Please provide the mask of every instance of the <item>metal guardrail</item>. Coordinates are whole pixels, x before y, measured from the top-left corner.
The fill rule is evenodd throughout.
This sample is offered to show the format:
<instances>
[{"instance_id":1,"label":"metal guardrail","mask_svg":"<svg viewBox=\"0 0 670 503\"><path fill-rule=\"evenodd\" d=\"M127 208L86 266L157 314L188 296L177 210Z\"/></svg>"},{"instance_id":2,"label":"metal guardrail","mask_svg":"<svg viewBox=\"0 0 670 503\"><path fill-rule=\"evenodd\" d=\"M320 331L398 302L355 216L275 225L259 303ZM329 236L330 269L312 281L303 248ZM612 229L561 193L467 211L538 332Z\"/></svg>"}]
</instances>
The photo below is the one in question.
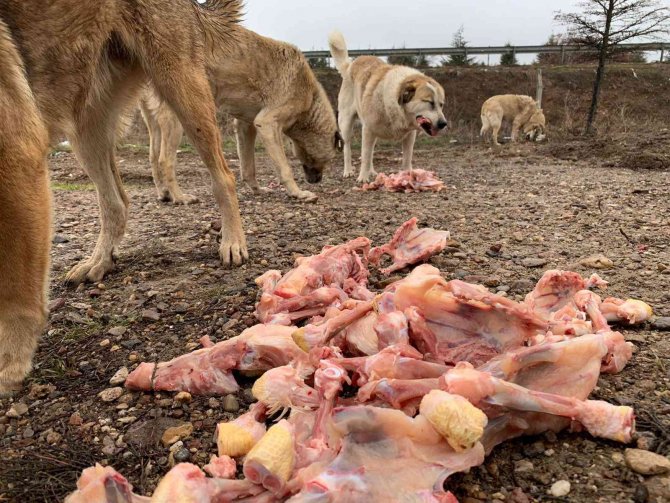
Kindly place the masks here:
<instances>
[{"instance_id":1,"label":"metal guardrail","mask_svg":"<svg viewBox=\"0 0 670 503\"><path fill-rule=\"evenodd\" d=\"M498 46L457 48L453 47L431 48L402 48L380 49L355 49L349 50L350 56L361 56L365 55L380 56L392 56L415 55L436 56L461 55L467 56L475 55L508 54L535 54L542 53L561 54L563 58L568 53L592 51L592 48L581 45L532 45L528 46ZM619 44L618 49L637 51L661 51L661 62L666 49L670 48L670 43L661 42L653 43L637 43ZM331 58L330 52L326 50L318 51L304 51L305 57L309 59L324 58Z\"/></svg>"}]
</instances>

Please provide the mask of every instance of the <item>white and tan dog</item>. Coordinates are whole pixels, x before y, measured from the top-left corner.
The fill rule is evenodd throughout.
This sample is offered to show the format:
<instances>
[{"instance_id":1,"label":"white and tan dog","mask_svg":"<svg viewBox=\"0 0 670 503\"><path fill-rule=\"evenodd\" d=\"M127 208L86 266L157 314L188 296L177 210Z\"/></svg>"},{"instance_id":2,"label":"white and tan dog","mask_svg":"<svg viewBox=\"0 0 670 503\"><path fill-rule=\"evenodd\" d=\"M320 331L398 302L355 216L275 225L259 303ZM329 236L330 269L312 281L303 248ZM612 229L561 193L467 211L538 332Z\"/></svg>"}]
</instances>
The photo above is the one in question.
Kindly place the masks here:
<instances>
[{"instance_id":1,"label":"white and tan dog","mask_svg":"<svg viewBox=\"0 0 670 503\"><path fill-rule=\"evenodd\" d=\"M343 79L338 101L339 126L344 141L345 177L354 176L351 145L355 118L359 118L362 124L362 162L358 182L370 182L376 174L373 168L373 153L377 139L402 141L403 151L403 170L411 170L414 145L418 130L435 137L448 126L443 111L445 100L445 91L435 80L412 68L387 64L378 58L369 56L360 57L352 61L349 57L345 40L341 33L333 32L329 38L329 47L337 68Z\"/></svg>"},{"instance_id":2,"label":"white and tan dog","mask_svg":"<svg viewBox=\"0 0 670 503\"><path fill-rule=\"evenodd\" d=\"M490 98L482 105L481 118L482 123L481 136L485 138L490 134L492 142L499 147L498 136L504 121L512 124L511 137L512 142L517 141L519 133L523 133L524 137L530 141L540 140L545 136L546 126L545 116L533 98L523 95L499 95Z\"/></svg>"}]
</instances>

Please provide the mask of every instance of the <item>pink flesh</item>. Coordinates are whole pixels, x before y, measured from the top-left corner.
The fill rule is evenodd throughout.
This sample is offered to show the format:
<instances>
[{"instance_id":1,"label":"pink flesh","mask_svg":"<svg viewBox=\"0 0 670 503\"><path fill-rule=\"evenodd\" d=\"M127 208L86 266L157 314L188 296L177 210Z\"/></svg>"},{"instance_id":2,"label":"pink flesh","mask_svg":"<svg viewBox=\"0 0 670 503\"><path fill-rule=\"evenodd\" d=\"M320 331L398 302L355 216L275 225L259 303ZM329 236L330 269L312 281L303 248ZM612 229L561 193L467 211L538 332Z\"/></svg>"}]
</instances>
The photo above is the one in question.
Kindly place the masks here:
<instances>
[{"instance_id":1,"label":"pink flesh","mask_svg":"<svg viewBox=\"0 0 670 503\"><path fill-rule=\"evenodd\" d=\"M370 262L376 266L384 254L389 255L393 261L393 265L381 271L386 275L410 265L424 261L444 250L450 235L448 231L439 231L427 228L417 229L417 218L412 218L399 228L390 242L382 247L374 248L370 251Z\"/></svg>"},{"instance_id":2,"label":"pink flesh","mask_svg":"<svg viewBox=\"0 0 670 503\"><path fill-rule=\"evenodd\" d=\"M215 478L228 479L234 479L237 472L237 465L234 459L227 456L213 456L208 465L204 466L204 470L210 475Z\"/></svg>"},{"instance_id":3,"label":"pink flesh","mask_svg":"<svg viewBox=\"0 0 670 503\"><path fill-rule=\"evenodd\" d=\"M445 189L444 184L435 173L420 169L414 169L410 171L403 171L395 174L387 175L384 173L379 173L375 181L363 185L359 190L366 191L370 191L382 189L391 192L439 192Z\"/></svg>"}]
</instances>

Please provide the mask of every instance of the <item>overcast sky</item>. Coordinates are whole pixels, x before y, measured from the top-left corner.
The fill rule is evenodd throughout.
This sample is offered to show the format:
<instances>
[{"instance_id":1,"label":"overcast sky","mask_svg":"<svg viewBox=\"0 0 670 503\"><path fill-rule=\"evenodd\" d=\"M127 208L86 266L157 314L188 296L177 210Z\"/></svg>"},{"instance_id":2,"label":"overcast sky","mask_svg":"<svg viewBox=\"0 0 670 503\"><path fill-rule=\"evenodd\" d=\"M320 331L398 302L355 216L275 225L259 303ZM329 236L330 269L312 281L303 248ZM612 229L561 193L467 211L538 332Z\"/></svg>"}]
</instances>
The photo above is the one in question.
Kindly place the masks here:
<instances>
[{"instance_id":1,"label":"overcast sky","mask_svg":"<svg viewBox=\"0 0 670 503\"><path fill-rule=\"evenodd\" d=\"M334 29L342 31L350 48L429 47L451 46L454 32L463 24L466 40L473 46L503 45L507 42L517 45L534 45L544 43L552 32L560 33L564 29L553 20L557 9L572 10L575 0L348 0L246 0L245 26L263 35L293 43L303 50L327 49L327 34Z\"/></svg>"}]
</instances>

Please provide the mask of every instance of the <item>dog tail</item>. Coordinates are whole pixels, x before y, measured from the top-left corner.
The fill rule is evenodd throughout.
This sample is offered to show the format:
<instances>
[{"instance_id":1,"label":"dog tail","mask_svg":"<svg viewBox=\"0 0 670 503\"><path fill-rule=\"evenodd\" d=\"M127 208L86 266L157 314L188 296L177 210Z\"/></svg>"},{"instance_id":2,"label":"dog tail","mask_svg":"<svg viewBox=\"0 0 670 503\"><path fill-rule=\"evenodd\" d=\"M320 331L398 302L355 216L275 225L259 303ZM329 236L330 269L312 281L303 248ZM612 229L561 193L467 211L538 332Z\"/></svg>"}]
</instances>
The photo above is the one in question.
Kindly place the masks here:
<instances>
[{"instance_id":1,"label":"dog tail","mask_svg":"<svg viewBox=\"0 0 670 503\"><path fill-rule=\"evenodd\" d=\"M243 0L205 0L201 2L198 0L192 0L195 5L196 14L203 29L208 48L214 49L222 44L234 39L235 33L234 28L242 21L244 3Z\"/></svg>"},{"instance_id":2,"label":"dog tail","mask_svg":"<svg viewBox=\"0 0 670 503\"><path fill-rule=\"evenodd\" d=\"M351 63L351 59L349 57L347 46L344 37L339 31L333 31L329 37L329 43L330 51L337 69L340 74L344 74Z\"/></svg>"}]
</instances>

